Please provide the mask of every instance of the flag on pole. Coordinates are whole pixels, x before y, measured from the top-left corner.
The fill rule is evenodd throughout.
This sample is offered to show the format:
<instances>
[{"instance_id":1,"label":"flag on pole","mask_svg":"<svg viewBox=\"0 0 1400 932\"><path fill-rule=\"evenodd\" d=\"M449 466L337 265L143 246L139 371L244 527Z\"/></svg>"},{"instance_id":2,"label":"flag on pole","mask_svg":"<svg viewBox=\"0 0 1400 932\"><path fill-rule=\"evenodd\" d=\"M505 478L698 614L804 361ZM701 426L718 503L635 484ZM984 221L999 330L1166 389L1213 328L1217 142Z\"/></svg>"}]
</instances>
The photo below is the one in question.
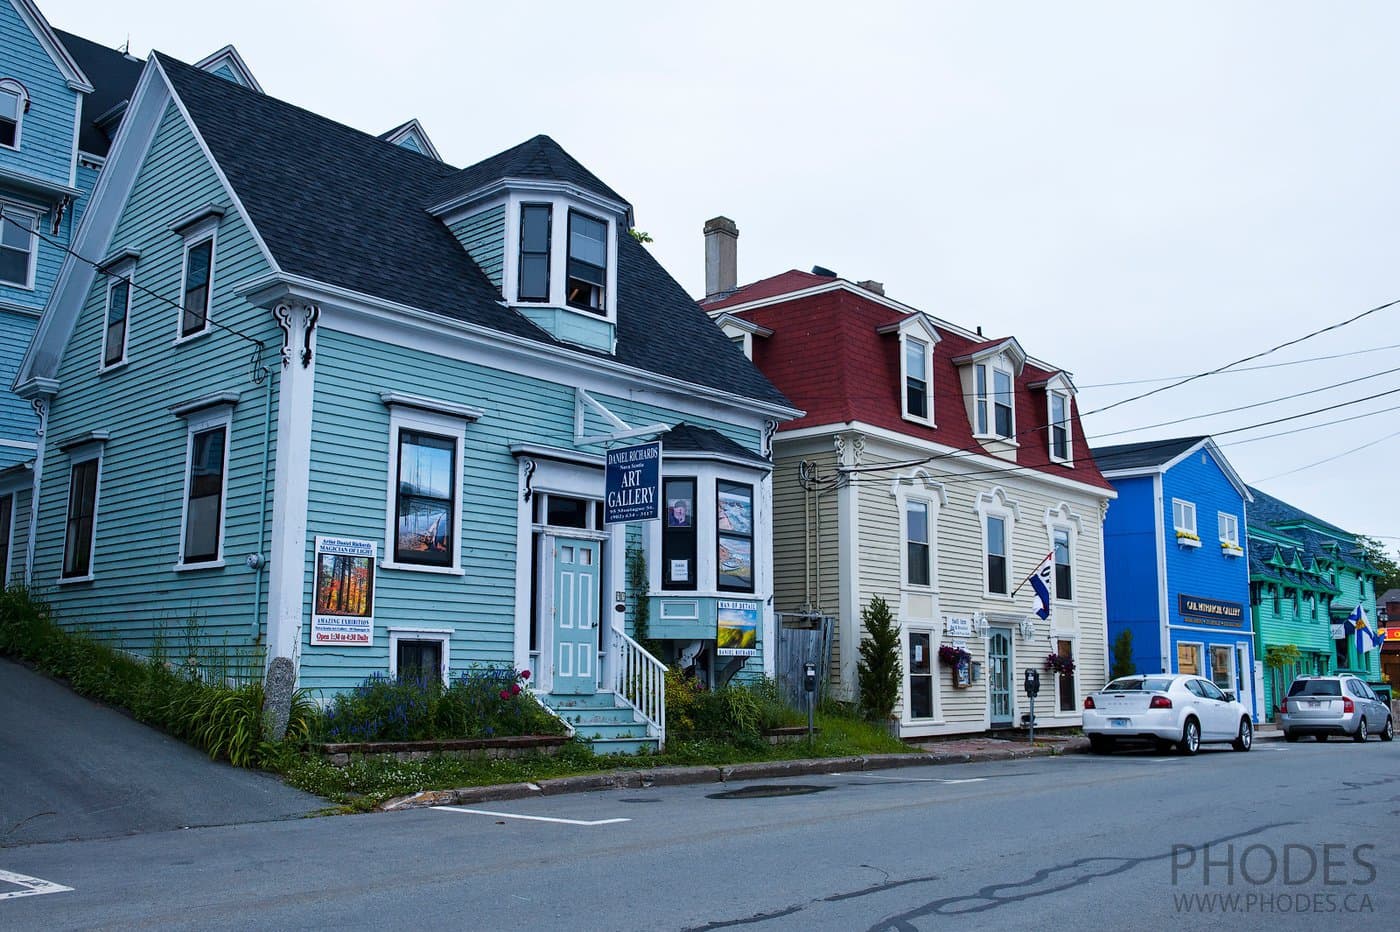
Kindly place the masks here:
<instances>
[{"instance_id":1,"label":"flag on pole","mask_svg":"<svg viewBox=\"0 0 1400 932\"><path fill-rule=\"evenodd\" d=\"M1380 646L1380 640L1368 623L1364 607L1358 604L1347 620L1355 629L1355 643L1357 654L1363 655Z\"/></svg>"},{"instance_id":2,"label":"flag on pole","mask_svg":"<svg viewBox=\"0 0 1400 932\"><path fill-rule=\"evenodd\" d=\"M1043 620L1049 620L1052 613L1052 603L1050 589L1053 576L1053 550L1043 558L1029 579L1037 604L1035 614Z\"/></svg>"}]
</instances>

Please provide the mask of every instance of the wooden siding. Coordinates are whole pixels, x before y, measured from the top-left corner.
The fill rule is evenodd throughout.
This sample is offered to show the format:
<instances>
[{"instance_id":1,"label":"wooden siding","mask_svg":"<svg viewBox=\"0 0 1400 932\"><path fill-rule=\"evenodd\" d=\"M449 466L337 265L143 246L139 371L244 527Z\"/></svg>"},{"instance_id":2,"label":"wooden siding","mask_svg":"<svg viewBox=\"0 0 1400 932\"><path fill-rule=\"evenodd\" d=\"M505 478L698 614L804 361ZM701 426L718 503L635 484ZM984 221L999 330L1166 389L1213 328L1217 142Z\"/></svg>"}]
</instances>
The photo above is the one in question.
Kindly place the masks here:
<instances>
[{"instance_id":1,"label":"wooden siding","mask_svg":"<svg viewBox=\"0 0 1400 932\"><path fill-rule=\"evenodd\" d=\"M820 493L804 491L799 480L799 468L803 459L825 460L827 470L835 464L834 454L818 455L781 452L781 445L774 458L773 496L774 502L774 606L780 612L811 611L839 617L839 566L837 494L833 491ZM833 637L830 682L839 684L840 658L839 638Z\"/></svg>"},{"instance_id":2,"label":"wooden siding","mask_svg":"<svg viewBox=\"0 0 1400 932\"><path fill-rule=\"evenodd\" d=\"M160 638L184 637L189 619L197 620L196 634L214 650L259 651L253 637L255 613L253 572L244 565L245 555L268 552L258 535L266 394L272 391L274 428L281 334L268 313L234 297L231 285L267 272L265 260L174 105L166 111L113 237L112 249L133 248L142 254L134 274L127 364L98 374L108 280L98 275L67 345L58 374L63 388L51 406L34 577L53 601L58 619L134 650L146 651ZM224 568L174 572L180 545L186 462L187 422L171 413L169 406L223 391L239 393L229 439L229 481L225 505ZM100 477L92 582L57 584L61 568L70 459L56 444L85 431L110 430ZM176 345L184 242L168 229L172 222L211 202L229 206L218 228L211 316L219 324L203 335ZM265 341L261 357L272 369L271 378L259 385L249 379L255 346L225 328Z\"/></svg>"},{"instance_id":3,"label":"wooden siding","mask_svg":"<svg viewBox=\"0 0 1400 932\"><path fill-rule=\"evenodd\" d=\"M36 444L38 420L30 403L14 395L10 390L19 364L27 348L37 323L37 318L25 313L0 311L0 439L20 443ZM0 445L0 469L33 458L34 448Z\"/></svg>"},{"instance_id":4,"label":"wooden siding","mask_svg":"<svg viewBox=\"0 0 1400 932\"><path fill-rule=\"evenodd\" d=\"M0 149L0 167L64 185L68 184L71 171L74 139L74 117L79 95L67 86L65 78L10 2L0 4L0 77L19 80L30 94L30 110L23 116L19 151Z\"/></svg>"},{"instance_id":5,"label":"wooden siding","mask_svg":"<svg viewBox=\"0 0 1400 932\"><path fill-rule=\"evenodd\" d=\"M502 273L505 249L505 205L499 205L468 216L449 225L451 231L482 270L499 290L502 286Z\"/></svg>"}]
</instances>

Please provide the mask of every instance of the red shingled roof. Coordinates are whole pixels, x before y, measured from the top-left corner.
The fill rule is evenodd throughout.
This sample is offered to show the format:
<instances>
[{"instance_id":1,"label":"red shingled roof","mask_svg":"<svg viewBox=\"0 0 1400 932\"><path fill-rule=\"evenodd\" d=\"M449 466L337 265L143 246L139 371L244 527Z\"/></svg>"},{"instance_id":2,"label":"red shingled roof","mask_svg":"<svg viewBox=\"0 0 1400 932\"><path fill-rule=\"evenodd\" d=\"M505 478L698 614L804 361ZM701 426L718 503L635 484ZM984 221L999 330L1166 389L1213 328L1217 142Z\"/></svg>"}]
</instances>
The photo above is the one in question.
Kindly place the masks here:
<instances>
[{"instance_id":1,"label":"red shingled roof","mask_svg":"<svg viewBox=\"0 0 1400 932\"><path fill-rule=\"evenodd\" d=\"M784 423L780 432L857 421L962 450L986 453L973 434L958 367L951 360L1006 342L969 337L929 321L941 338L933 352L933 397L935 428L911 422L902 418L900 345L897 333L880 333L878 328L904 320L908 315L851 287L730 313L774 331L772 336L753 340L754 361L760 369L796 406L806 411L805 417ZM1072 466L1049 462L1048 407L1044 384L1032 389L1030 383L1043 383L1060 371L1027 363L1016 380L1016 416L1018 465L1106 489L1113 488L1096 467L1081 428L1077 404L1072 403ZM793 270L749 285L720 300L701 303L711 313L839 280Z\"/></svg>"}]
</instances>

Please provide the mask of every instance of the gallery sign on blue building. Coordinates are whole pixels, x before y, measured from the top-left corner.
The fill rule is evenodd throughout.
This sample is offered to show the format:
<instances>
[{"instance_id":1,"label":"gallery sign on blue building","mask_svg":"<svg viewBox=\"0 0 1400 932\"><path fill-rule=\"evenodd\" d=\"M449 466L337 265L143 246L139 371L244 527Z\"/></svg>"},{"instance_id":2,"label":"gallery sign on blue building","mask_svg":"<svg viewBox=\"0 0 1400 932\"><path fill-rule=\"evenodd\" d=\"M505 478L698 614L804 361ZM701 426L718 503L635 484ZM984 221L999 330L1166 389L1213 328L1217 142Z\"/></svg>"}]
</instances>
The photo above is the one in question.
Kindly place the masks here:
<instances>
[{"instance_id":1,"label":"gallery sign on blue building","mask_svg":"<svg viewBox=\"0 0 1400 932\"><path fill-rule=\"evenodd\" d=\"M604 522L609 525L629 522L660 520L661 441L654 441L608 450L605 461L605 505Z\"/></svg>"}]
</instances>

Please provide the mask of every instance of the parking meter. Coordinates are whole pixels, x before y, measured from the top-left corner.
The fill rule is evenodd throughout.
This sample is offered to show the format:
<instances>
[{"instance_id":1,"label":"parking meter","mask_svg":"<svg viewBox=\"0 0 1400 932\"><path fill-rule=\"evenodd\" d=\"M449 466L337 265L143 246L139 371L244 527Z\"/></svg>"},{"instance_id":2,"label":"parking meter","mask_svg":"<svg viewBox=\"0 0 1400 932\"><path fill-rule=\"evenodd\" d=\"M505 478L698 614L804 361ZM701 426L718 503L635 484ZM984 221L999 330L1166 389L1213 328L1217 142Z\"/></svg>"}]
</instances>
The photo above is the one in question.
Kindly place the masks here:
<instances>
[{"instance_id":1,"label":"parking meter","mask_svg":"<svg viewBox=\"0 0 1400 932\"><path fill-rule=\"evenodd\" d=\"M1024 689L1030 701L1030 710L1028 739L1030 743L1034 744L1035 704L1035 699L1038 694L1040 686L1039 672L1033 668L1026 668L1024 676Z\"/></svg>"},{"instance_id":2,"label":"parking meter","mask_svg":"<svg viewBox=\"0 0 1400 932\"><path fill-rule=\"evenodd\" d=\"M807 701L809 714L808 731L809 747L813 741L814 731L814 719L815 693L817 685L816 665L812 662L805 662L803 669L803 687L807 695Z\"/></svg>"}]
</instances>

